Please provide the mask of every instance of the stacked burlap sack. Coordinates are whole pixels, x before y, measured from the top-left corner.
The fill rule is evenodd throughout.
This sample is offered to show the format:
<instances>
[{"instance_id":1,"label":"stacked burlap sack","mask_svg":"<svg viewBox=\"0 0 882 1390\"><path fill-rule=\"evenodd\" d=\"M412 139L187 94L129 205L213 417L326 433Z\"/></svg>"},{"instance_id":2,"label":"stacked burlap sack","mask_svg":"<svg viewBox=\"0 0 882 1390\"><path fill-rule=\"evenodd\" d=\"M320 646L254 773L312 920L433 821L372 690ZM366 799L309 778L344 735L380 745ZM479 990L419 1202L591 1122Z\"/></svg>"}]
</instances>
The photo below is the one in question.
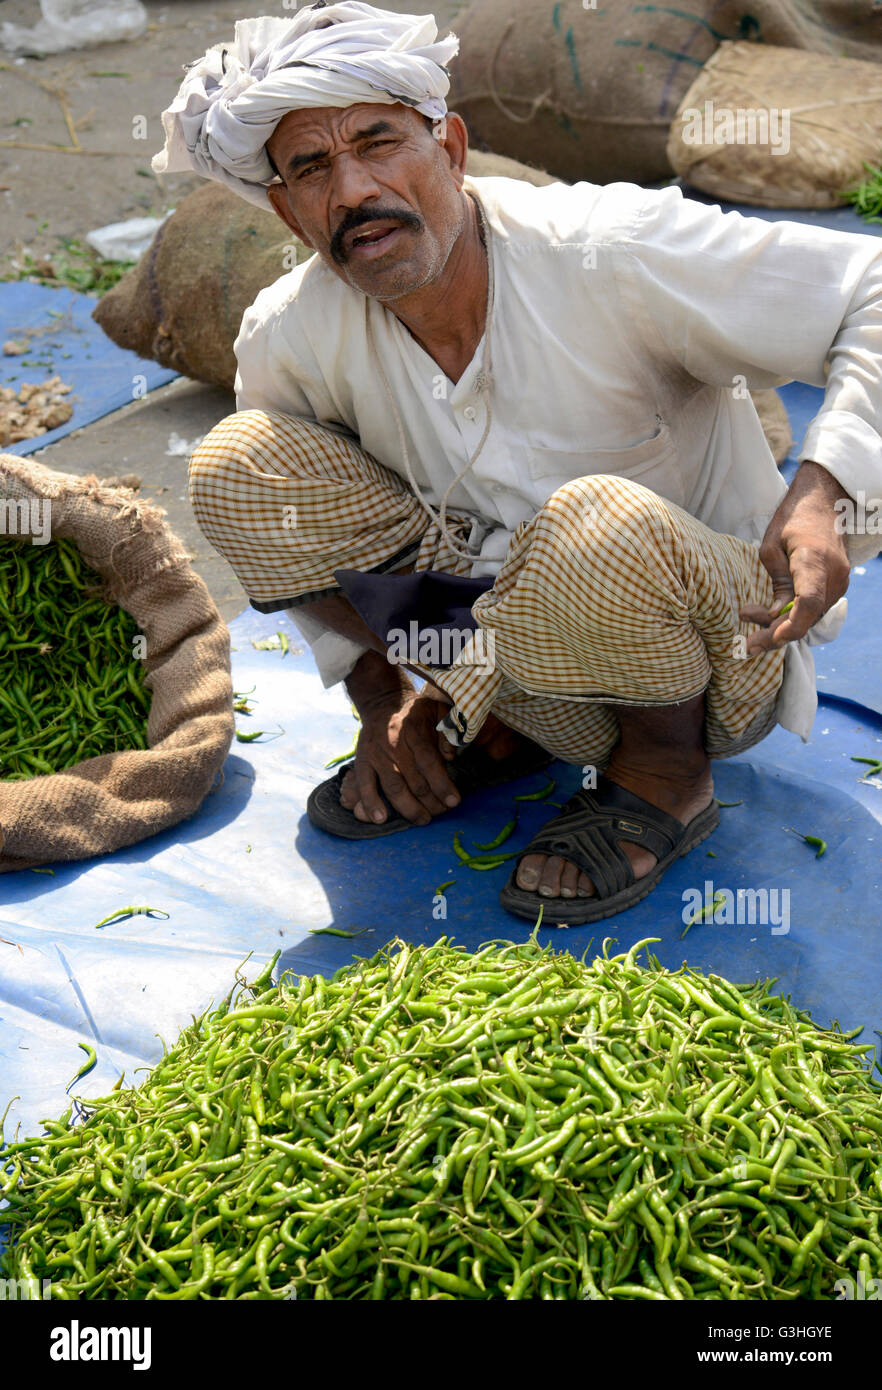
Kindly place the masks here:
<instances>
[{"instance_id":1,"label":"stacked burlap sack","mask_svg":"<svg viewBox=\"0 0 882 1390\"><path fill-rule=\"evenodd\" d=\"M775 46L878 64L882 59L882 7L874 0L693 0L688 6L641 4L628 0L560 0L557 4L537 5L534 0L475 0L454 24L462 46L453 66L451 106L466 118L474 143L545 167L566 180L655 182L671 175L667 149L670 127L693 81L724 41L736 41L756 49ZM815 100L815 89L806 84L800 93L800 105ZM844 76L840 91L844 98L857 94Z\"/></svg>"},{"instance_id":2,"label":"stacked burlap sack","mask_svg":"<svg viewBox=\"0 0 882 1390\"><path fill-rule=\"evenodd\" d=\"M882 67L856 60L744 43L723 43L707 63L686 94L672 124L667 149L672 168L693 187L727 201L785 208L833 208L843 202L843 191L866 179L866 164L878 165L882 151Z\"/></svg>"},{"instance_id":3,"label":"stacked burlap sack","mask_svg":"<svg viewBox=\"0 0 882 1390\"><path fill-rule=\"evenodd\" d=\"M0 498L10 501L50 499L52 538L69 540L103 581L104 597L131 613L146 641L145 682L151 693L146 750L127 750L92 758L62 772L20 781L0 781L0 873L53 861L83 859L130 845L192 816L214 785L232 741L234 729L228 631L206 589L159 510L135 499L131 491L102 488L95 479L59 473L26 459L0 453Z\"/></svg>"}]
</instances>

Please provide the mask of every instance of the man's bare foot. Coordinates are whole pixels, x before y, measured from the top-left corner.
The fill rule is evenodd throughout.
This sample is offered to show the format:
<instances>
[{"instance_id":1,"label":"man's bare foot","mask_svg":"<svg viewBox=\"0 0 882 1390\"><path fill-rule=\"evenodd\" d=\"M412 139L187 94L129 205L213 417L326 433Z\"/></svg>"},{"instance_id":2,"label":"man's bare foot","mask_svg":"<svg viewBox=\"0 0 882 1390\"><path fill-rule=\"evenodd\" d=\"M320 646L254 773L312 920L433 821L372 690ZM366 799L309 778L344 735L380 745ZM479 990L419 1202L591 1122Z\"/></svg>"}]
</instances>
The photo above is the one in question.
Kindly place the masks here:
<instances>
[{"instance_id":1,"label":"man's bare foot","mask_svg":"<svg viewBox=\"0 0 882 1390\"><path fill-rule=\"evenodd\" d=\"M604 775L611 781L640 797L685 824L689 822L713 801L713 782L709 761L697 759L688 772L673 774L669 772L647 771L628 762L616 748ZM572 863L560 857L535 854L524 857L518 869L516 881L520 888L536 892L542 898L567 898L595 896L595 886L589 876ZM620 840L620 846L631 862L635 880L644 877L657 862L657 858L642 846Z\"/></svg>"}]
</instances>

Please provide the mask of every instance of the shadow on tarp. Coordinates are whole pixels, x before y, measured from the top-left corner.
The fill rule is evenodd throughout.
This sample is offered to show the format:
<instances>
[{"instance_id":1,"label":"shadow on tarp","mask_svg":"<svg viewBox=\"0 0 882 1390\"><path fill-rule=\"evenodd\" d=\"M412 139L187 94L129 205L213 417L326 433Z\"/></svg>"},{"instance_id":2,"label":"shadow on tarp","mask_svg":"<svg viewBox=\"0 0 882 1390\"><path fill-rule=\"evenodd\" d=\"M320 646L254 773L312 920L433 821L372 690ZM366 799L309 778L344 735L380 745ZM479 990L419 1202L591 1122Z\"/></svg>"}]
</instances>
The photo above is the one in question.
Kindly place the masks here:
<instances>
[{"instance_id":1,"label":"shadow on tarp","mask_svg":"<svg viewBox=\"0 0 882 1390\"><path fill-rule=\"evenodd\" d=\"M90 859L67 862L52 862L35 870L26 870L0 875L0 904L11 906L17 903L31 902L66 885L72 885L102 862L133 866L149 864L156 856L171 848L187 845L194 846L210 838L241 815L250 798L255 775L253 767L245 758L229 755L223 767L223 780L211 790L194 816L132 845Z\"/></svg>"}]
</instances>

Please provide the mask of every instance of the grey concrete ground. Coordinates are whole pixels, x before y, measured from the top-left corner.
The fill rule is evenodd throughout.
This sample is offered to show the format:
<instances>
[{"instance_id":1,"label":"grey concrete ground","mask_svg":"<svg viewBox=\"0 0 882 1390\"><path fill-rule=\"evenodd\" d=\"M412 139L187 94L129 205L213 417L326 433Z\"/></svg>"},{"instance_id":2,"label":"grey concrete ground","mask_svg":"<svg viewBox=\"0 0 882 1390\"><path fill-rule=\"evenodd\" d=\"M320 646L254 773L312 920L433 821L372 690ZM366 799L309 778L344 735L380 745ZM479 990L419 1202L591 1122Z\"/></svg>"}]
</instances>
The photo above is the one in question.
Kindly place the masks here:
<instances>
[{"instance_id":1,"label":"grey concrete ground","mask_svg":"<svg viewBox=\"0 0 882 1390\"><path fill-rule=\"evenodd\" d=\"M167 3L147 3L150 25L143 38L37 59L16 60L0 50L0 275L6 276L27 250L36 258L56 251L58 236L82 237L93 228L132 217L162 214L202 180L179 175L158 179L149 168L152 154L162 146L160 113L176 93L184 64L202 55L208 46L232 36L235 19L252 14L291 13L277 0L262 5L244 0L171 0ZM186 458L166 455L172 433L192 442L235 407L232 397L218 390L180 379L33 455L52 468L102 477L135 471L143 477L142 495L153 496L167 511L171 524L187 544L223 615L229 619L247 605L244 595L230 567L212 551L197 529L186 495ZM464 6L456 0L381 0L382 7L401 12L434 13L444 29ZM0 20L31 26L40 16L37 0L3 0ZM49 145L73 146L76 140L81 152L68 153L34 147ZM147 139L134 138L145 127Z\"/></svg>"}]
</instances>

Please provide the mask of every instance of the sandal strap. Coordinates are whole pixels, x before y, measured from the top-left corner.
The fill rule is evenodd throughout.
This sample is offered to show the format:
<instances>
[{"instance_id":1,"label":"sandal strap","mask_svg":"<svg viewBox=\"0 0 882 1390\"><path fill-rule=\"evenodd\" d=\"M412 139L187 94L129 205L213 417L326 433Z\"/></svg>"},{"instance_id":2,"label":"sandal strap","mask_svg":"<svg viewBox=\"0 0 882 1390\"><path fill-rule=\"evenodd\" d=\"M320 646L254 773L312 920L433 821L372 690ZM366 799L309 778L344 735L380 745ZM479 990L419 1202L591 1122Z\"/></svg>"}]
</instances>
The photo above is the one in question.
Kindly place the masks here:
<instances>
[{"instance_id":1,"label":"sandal strap","mask_svg":"<svg viewBox=\"0 0 882 1390\"><path fill-rule=\"evenodd\" d=\"M593 881L599 898L607 898L625 890L635 882L631 861L617 842L624 841L644 846L661 862L671 854L686 830L680 821L616 784L602 777L596 790L579 790L565 805L561 813L540 830L518 857L518 864L527 854L557 855L575 864Z\"/></svg>"}]
</instances>

